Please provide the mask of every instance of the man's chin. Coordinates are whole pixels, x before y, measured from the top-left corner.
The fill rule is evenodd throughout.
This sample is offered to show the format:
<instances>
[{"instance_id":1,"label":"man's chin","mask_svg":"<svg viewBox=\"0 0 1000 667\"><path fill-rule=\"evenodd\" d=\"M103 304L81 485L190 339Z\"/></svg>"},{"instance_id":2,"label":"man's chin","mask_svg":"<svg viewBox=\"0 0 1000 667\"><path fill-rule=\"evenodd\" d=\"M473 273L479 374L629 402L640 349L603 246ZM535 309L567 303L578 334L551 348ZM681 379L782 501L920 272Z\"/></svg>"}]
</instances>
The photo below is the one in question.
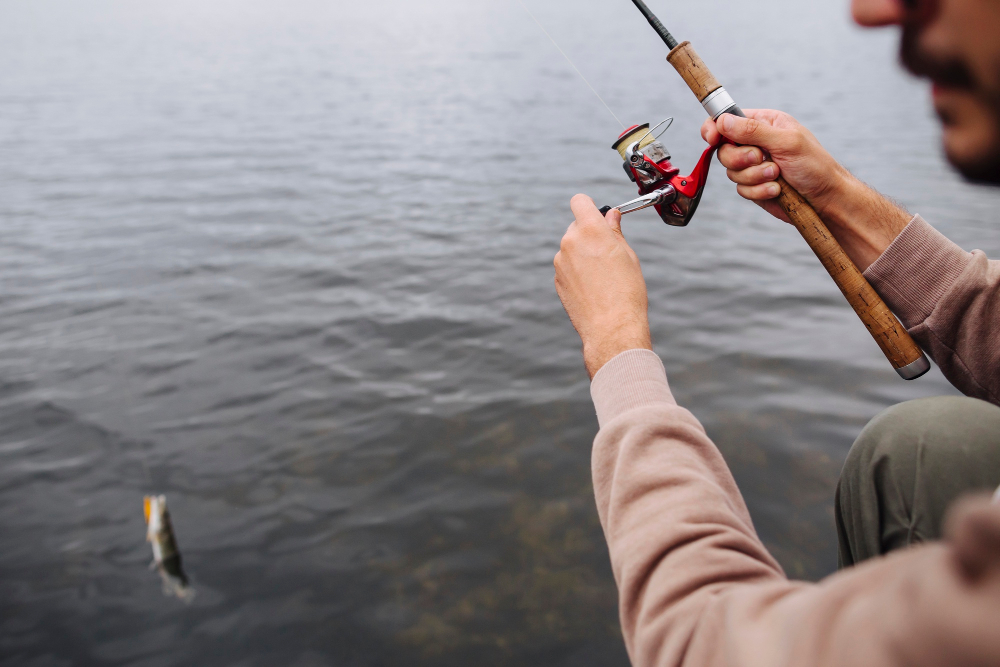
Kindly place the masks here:
<instances>
[{"instance_id":1,"label":"man's chin","mask_svg":"<svg viewBox=\"0 0 1000 667\"><path fill-rule=\"evenodd\" d=\"M944 142L945 155L952 166L956 168L962 176L970 182L987 184L1000 185L1000 145L993 145L987 150L982 150L986 146L980 145L975 152L965 150L952 146L946 136Z\"/></svg>"},{"instance_id":2,"label":"man's chin","mask_svg":"<svg viewBox=\"0 0 1000 667\"><path fill-rule=\"evenodd\" d=\"M1000 116L997 112L997 106L978 97L973 92L935 86L933 90L934 106L943 127L943 143L946 156L950 163L969 181L980 183L1000 184Z\"/></svg>"}]
</instances>

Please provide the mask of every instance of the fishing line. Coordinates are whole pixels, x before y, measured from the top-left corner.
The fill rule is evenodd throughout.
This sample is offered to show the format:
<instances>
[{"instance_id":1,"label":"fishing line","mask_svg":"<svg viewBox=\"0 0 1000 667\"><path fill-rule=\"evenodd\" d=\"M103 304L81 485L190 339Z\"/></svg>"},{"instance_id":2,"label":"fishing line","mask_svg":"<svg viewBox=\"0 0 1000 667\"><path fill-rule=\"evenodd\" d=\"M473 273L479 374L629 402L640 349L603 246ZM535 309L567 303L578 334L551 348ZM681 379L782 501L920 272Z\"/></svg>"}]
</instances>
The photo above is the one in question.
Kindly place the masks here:
<instances>
[{"instance_id":1,"label":"fishing line","mask_svg":"<svg viewBox=\"0 0 1000 667\"><path fill-rule=\"evenodd\" d=\"M590 89L621 126L625 130L625 126L615 114L610 107L568 56L544 27L530 11L522 0L517 0L524 10L534 21L550 40L556 48L573 68Z\"/></svg>"}]
</instances>

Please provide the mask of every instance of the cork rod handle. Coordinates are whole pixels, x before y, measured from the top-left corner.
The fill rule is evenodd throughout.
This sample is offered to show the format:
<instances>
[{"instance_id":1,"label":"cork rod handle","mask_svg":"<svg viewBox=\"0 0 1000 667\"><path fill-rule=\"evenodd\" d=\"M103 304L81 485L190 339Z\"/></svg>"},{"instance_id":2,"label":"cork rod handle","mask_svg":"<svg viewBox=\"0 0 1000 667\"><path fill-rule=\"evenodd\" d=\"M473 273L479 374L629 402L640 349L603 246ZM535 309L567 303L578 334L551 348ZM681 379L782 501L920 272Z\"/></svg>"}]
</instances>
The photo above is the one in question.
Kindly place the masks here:
<instances>
[{"instance_id":1,"label":"cork rod handle","mask_svg":"<svg viewBox=\"0 0 1000 667\"><path fill-rule=\"evenodd\" d=\"M930 365L922 351L857 268L806 199L781 177L777 181L781 189L778 199L780 205L824 266L893 366L904 380L915 379L929 370ZM743 115L735 103L724 107L731 99L694 50L690 43L685 41L672 49L667 58L714 118L726 112Z\"/></svg>"}]
</instances>

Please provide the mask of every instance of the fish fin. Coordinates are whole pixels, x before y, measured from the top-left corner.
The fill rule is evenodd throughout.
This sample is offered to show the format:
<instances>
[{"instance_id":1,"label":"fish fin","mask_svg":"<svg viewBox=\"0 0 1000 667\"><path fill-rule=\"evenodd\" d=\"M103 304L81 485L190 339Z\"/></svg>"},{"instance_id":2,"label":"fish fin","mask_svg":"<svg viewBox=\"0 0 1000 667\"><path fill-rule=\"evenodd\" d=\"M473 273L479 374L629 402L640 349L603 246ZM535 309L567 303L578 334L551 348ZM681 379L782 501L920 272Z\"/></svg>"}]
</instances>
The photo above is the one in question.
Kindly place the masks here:
<instances>
[{"instance_id":1,"label":"fish fin","mask_svg":"<svg viewBox=\"0 0 1000 667\"><path fill-rule=\"evenodd\" d=\"M189 604L195 598L195 590L188 585L186 579L178 579L173 577L162 568L160 568L159 573L161 577L163 595L170 597L175 597Z\"/></svg>"},{"instance_id":2,"label":"fish fin","mask_svg":"<svg viewBox=\"0 0 1000 667\"><path fill-rule=\"evenodd\" d=\"M143 507L145 522L148 524L150 520L151 510L151 504L152 498L149 496L144 496L143 503Z\"/></svg>"}]
</instances>

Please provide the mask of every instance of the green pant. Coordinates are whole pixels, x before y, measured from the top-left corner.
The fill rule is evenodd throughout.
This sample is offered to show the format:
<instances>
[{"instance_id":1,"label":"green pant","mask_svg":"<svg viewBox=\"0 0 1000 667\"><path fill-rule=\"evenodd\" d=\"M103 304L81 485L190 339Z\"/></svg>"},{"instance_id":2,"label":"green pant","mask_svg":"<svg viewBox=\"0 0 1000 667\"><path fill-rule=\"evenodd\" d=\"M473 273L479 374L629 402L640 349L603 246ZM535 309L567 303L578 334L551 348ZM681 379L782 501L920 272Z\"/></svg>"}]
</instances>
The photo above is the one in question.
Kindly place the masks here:
<instances>
[{"instance_id":1,"label":"green pant","mask_svg":"<svg viewBox=\"0 0 1000 667\"><path fill-rule=\"evenodd\" d=\"M949 505L959 496L972 491L992 491L1000 485L1000 408L978 399L958 397L937 397L911 401L894 406L877 415L864 429L852 447L843 468L836 493L835 516L838 534L840 567L847 567L869 558L912 544L940 538L943 518Z\"/></svg>"}]
</instances>

